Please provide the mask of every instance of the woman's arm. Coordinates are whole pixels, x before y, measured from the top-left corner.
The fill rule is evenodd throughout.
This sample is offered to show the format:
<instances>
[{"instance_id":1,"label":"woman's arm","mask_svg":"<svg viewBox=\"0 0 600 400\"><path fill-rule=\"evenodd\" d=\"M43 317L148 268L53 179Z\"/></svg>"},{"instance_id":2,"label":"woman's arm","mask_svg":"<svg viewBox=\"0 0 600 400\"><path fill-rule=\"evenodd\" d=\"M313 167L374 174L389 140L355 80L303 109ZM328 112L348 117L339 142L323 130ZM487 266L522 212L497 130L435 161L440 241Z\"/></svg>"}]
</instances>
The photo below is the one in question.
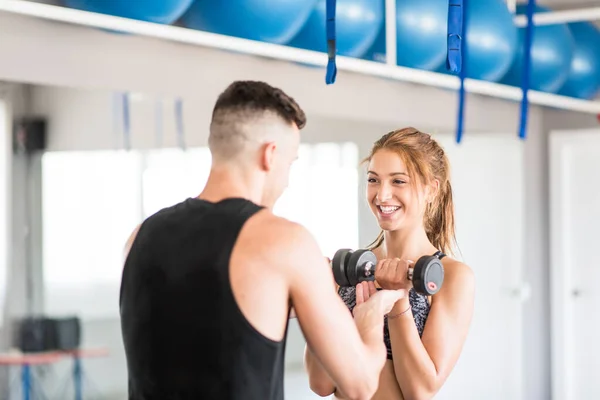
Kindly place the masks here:
<instances>
[{"instance_id":1,"label":"woman's arm","mask_svg":"<svg viewBox=\"0 0 600 400\"><path fill-rule=\"evenodd\" d=\"M388 318L388 325L392 346L395 375L406 400L418 400L431 399L439 391L457 362L468 332L473 313L474 301L474 276L472 270L466 265L454 260L446 260L443 288L432 298L432 304L422 337L420 338L410 310L396 318ZM399 300L388 316L394 316L410 308L408 298Z\"/></svg>"}]
</instances>

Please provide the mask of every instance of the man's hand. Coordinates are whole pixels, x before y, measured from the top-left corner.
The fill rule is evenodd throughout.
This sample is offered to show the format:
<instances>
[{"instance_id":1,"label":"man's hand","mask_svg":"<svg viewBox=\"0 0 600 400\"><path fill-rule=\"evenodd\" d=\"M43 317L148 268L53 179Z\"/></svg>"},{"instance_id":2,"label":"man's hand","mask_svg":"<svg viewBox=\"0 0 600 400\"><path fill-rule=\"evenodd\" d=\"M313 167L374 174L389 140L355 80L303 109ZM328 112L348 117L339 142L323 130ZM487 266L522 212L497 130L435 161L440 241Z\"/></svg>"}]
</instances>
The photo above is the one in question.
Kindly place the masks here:
<instances>
[{"instance_id":1,"label":"man's hand","mask_svg":"<svg viewBox=\"0 0 600 400\"><path fill-rule=\"evenodd\" d=\"M390 312L396 302L406 296L406 290L377 290L373 282L361 282L356 288L356 305L353 310L354 318L360 333L364 340L369 343L381 343L383 346L383 332L384 316Z\"/></svg>"}]
</instances>

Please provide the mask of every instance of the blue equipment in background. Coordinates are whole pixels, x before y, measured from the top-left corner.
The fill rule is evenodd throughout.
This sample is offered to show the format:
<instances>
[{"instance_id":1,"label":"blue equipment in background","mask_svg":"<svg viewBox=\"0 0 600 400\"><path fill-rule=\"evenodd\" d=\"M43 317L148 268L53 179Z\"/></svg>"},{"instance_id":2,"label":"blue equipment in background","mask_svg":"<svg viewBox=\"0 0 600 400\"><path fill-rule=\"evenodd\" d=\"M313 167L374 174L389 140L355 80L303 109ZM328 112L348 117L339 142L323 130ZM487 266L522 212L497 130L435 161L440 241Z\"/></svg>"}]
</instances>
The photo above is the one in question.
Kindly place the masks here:
<instances>
[{"instance_id":1,"label":"blue equipment in background","mask_svg":"<svg viewBox=\"0 0 600 400\"><path fill-rule=\"evenodd\" d=\"M523 58L521 78L521 87L522 93L521 108L519 128L519 136L522 140L526 137L527 129L529 105L528 94L530 87L532 75L533 45L535 38L535 29L533 17L535 12L536 6L535 0L528 0L526 7L527 24L525 28L525 35L523 41Z\"/></svg>"},{"instance_id":2,"label":"blue equipment in background","mask_svg":"<svg viewBox=\"0 0 600 400\"><path fill-rule=\"evenodd\" d=\"M503 0L476 0L464 5L465 12L469 14L468 27L470 34L463 38L462 43L467 41L470 49L469 54L464 60L468 65L468 78L497 81L510 69L517 46L517 29L514 25L512 16ZM446 64L448 53L448 38L449 6L449 2L438 0L397 0L397 63L402 66L445 73L449 73ZM364 58L380 61L385 60L385 28Z\"/></svg>"},{"instance_id":3,"label":"blue equipment in background","mask_svg":"<svg viewBox=\"0 0 600 400\"><path fill-rule=\"evenodd\" d=\"M567 79L575 44L572 36L566 24L555 24L551 25L534 26L534 38L532 43L530 89L551 93L557 93ZM524 55L524 44L526 28L522 26L519 30L519 48L515 56L512 66L501 82L510 85L521 86ZM524 14L526 10L526 5L518 5L516 14ZM551 11L547 8L536 6L535 13Z\"/></svg>"},{"instance_id":4,"label":"blue equipment in background","mask_svg":"<svg viewBox=\"0 0 600 400\"><path fill-rule=\"evenodd\" d=\"M397 64L406 67L434 71L445 61L447 54L447 36L448 2L441 0L396 0ZM385 50L385 40L383 40L383 47Z\"/></svg>"},{"instance_id":5,"label":"blue equipment in background","mask_svg":"<svg viewBox=\"0 0 600 400\"><path fill-rule=\"evenodd\" d=\"M502 78L511 66L517 46L517 29L513 22L513 17L503 0L471 0L465 8L467 15L468 33L465 39L469 49L466 59L468 66L468 78L496 82Z\"/></svg>"},{"instance_id":6,"label":"blue equipment in background","mask_svg":"<svg viewBox=\"0 0 600 400\"><path fill-rule=\"evenodd\" d=\"M368 50L363 56L362 58L367 60L379 62L386 63L386 26L385 22L384 22L375 39L372 46Z\"/></svg>"},{"instance_id":7,"label":"blue equipment in background","mask_svg":"<svg viewBox=\"0 0 600 400\"><path fill-rule=\"evenodd\" d=\"M462 49L463 45L463 31L464 7L463 0L450 0L448 7L447 40L447 54L446 61L444 64L446 70L453 74L460 73L462 69L463 53Z\"/></svg>"},{"instance_id":8,"label":"blue equipment in background","mask_svg":"<svg viewBox=\"0 0 600 400\"><path fill-rule=\"evenodd\" d=\"M528 25L524 27L516 26L504 0L396 0L396 53L397 65L405 67L458 75L460 79L457 142L462 138L465 97L465 78L497 82L520 87L523 93L519 134L521 138L527 137L528 91L534 90L591 100L600 90L600 30L589 22L534 26L532 14L552 11L548 8L537 6L535 0L517 6L517 14L527 14ZM324 52L328 59L325 83L332 84L336 78L336 55L386 62L385 0L112 0L60 0L67 7L98 13L162 24L174 24L179 18L185 27L219 34ZM121 98L125 147L129 147L129 99L125 93ZM181 101L176 103L176 113L180 145L184 147Z\"/></svg>"},{"instance_id":9,"label":"blue equipment in background","mask_svg":"<svg viewBox=\"0 0 600 400\"><path fill-rule=\"evenodd\" d=\"M189 8L194 0L141 0L137 1L129 0L62 0L65 6L76 9L127 18L163 24L171 24L180 18L183 13Z\"/></svg>"},{"instance_id":10,"label":"blue equipment in background","mask_svg":"<svg viewBox=\"0 0 600 400\"><path fill-rule=\"evenodd\" d=\"M592 99L597 93L600 87L600 31L591 23L584 22L580 23L573 23L568 25L575 42L574 50L566 80L559 93L560 94L582 99Z\"/></svg>"},{"instance_id":11,"label":"blue equipment in background","mask_svg":"<svg viewBox=\"0 0 600 400\"><path fill-rule=\"evenodd\" d=\"M335 8L335 23L337 55L360 58L369 50L385 21L384 0L337 0ZM326 27L326 5L329 0L318 0L305 24L299 32L287 45L294 47L323 52L327 52Z\"/></svg>"},{"instance_id":12,"label":"blue equipment in background","mask_svg":"<svg viewBox=\"0 0 600 400\"><path fill-rule=\"evenodd\" d=\"M182 23L188 28L248 39L278 44L288 43L299 31L306 22L317 0L196 0L182 18ZM325 32L324 27L320 37L325 43ZM323 12L323 27L325 17Z\"/></svg>"}]
</instances>

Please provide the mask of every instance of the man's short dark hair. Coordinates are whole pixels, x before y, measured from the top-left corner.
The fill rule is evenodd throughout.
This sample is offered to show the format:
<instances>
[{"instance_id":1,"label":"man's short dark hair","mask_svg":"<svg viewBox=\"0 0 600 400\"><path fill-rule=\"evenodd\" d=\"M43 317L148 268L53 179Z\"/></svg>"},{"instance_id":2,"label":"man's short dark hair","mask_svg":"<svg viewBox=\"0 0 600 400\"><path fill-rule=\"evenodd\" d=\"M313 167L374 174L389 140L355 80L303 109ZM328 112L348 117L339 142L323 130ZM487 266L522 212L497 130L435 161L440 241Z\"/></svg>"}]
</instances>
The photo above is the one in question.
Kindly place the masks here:
<instances>
[{"instance_id":1,"label":"man's short dark hair","mask_svg":"<svg viewBox=\"0 0 600 400\"><path fill-rule=\"evenodd\" d=\"M208 142L213 158L221 160L231 160L242 154L247 145L254 142L269 131L269 127L289 125L290 129L294 125L300 130L306 125L306 118L304 112L295 101L281 90L259 81L235 81L219 96L213 110Z\"/></svg>"},{"instance_id":2,"label":"man's short dark hair","mask_svg":"<svg viewBox=\"0 0 600 400\"><path fill-rule=\"evenodd\" d=\"M274 113L290 124L293 123L301 130L306 124L306 117L304 112L294 99L289 96L280 89L260 81L250 81L235 81L219 96L213 110L213 121L220 112L230 113L238 111L242 113L265 112L270 112Z\"/></svg>"}]
</instances>

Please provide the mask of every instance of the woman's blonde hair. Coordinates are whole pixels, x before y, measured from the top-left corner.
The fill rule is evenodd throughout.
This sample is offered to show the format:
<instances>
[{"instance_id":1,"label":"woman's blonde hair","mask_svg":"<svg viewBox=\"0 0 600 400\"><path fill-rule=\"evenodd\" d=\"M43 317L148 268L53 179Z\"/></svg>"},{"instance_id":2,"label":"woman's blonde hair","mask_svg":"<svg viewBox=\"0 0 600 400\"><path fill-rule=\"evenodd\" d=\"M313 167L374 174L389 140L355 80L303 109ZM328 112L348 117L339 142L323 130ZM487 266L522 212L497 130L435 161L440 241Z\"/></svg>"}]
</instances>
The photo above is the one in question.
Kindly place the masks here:
<instances>
[{"instance_id":1,"label":"woman's blonde hair","mask_svg":"<svg viewBox=\"0 0 600 400\"><path fill-rule=\"evenodd\" d=\"M424 225L427 236L433 245L441 251L447 254L452 254L456 243L455 232L454 208L450 178L450 167L448 159L443 149L430 135L410 127L387 133L375 142L368 157L364 159L362 163L368 163L379 150L388 150L396 152L407 166L409 176L414 179L410 181L414 183L428 184L437 179L439 183L439 190L434 200L426 206L424 220ZM377 238L367 247L370 249L378 248L383 242L384 234L382 230Z\"/></svg>"}]
</instances>

